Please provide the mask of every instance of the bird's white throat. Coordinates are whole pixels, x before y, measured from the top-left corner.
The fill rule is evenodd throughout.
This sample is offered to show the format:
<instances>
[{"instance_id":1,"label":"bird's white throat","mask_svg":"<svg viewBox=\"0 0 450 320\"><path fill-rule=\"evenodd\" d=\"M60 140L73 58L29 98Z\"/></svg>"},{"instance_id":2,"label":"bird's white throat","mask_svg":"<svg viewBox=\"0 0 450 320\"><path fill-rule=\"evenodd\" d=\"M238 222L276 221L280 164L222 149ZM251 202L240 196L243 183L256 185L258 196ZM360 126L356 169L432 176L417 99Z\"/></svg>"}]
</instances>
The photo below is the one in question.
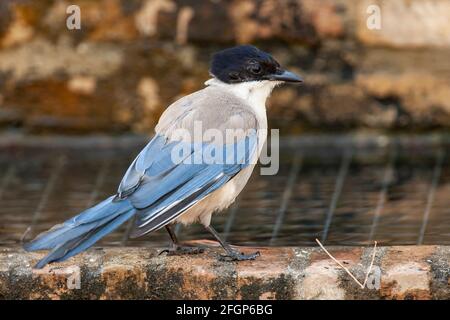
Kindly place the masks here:
<instances>
[{"instance_id":1,"label":"bird's white throat","mask_svg":"<svg viewBox=\"0 0 450 320\"><path fill-rule=\"evenodd\" d=\"M270 95L275 86L279 85L282 82L265 80L261 81L252 81L232 84L228 84L219 80L216 78L212 78L205 82L205 85L210 86L217 86L222 88L228 91L238 97L246 101L257 113L261 115L265 118L266 114L266 106L265 104L267 99Z\"/></svg>"}]
</instances>

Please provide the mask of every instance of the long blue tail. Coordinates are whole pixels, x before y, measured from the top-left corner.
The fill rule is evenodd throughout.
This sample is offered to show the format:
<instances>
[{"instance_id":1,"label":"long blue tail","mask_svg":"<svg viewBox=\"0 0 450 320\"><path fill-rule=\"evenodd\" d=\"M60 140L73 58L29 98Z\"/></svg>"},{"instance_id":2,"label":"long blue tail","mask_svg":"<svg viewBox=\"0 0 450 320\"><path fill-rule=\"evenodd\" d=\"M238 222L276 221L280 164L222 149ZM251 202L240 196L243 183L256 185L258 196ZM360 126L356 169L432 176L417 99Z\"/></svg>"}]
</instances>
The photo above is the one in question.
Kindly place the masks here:
<instances>
[{"instance_id":1,"label":"long blue tail","mask_svg":"<svg viewBox=\"0 0 450 320\"><path fill-rule=\"evenodd\" d=\"M41 260L36 264L35 268L43 268L47 263L63 261L87 249L100 239L117 228L130 218L135 214L135 210L128 200L113 201L114 195L93 207L68 220L62 224L56 225L49 230L39 235L32 241L24 245L25 250L30 251L42 250L44 249L51 250L48 255Z\"/></svg>"}]
</instances>

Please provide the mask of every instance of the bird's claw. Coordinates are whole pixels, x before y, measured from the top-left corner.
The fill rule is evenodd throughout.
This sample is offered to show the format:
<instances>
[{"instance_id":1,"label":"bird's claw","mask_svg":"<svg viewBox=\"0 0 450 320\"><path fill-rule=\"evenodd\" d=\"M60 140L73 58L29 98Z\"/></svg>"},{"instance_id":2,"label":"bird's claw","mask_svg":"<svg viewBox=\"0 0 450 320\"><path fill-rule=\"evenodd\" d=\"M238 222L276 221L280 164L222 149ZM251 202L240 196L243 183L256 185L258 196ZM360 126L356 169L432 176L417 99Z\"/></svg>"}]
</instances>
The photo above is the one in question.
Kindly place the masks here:
<instances>
[{"instance_id":1,"label":"bird's claw","mask_svg":"<svg viewBox=\"0 0 450 320\"><path fill-rule=\"evenodd\" d=\"M183 246L177 246L177 247L169 249L162 250L158 255L160 255L164 253L167 253L168 256L182 255L199 254L203 253L204 252L204 248L195 247Z\"/></svg>"},{"instance_id":2,"label":"bird's claw","mask_svg":"<svg viewBox=\"0 0 450 320\"><path fill-rule=\"evenodd\" d=\"M249 254L245 254L237 251L233 251L231 252L230 252L225 255L221 255L220 258L221 261L240 261L255 260L259 255L260 257L260 253L259 251Z\"/></svg>"}]
</instances>

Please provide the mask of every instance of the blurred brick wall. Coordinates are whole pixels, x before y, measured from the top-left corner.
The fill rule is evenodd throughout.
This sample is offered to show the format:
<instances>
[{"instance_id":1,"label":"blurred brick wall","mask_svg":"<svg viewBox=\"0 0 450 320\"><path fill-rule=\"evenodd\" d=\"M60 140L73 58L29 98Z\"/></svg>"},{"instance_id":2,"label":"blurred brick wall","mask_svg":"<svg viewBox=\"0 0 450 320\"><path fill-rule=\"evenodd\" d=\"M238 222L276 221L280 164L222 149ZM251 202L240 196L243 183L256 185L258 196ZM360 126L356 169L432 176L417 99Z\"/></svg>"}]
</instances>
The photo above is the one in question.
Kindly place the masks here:
<instances>
[{"instance_id":1,"label":"blurred brick wall","mask_svg":"<svg viewBox=\"0 0 450 320\"><path fill-rule=\"evenodd\" d=\"M393 1L371 0L340 1L324 0L140 0L60 1L2 0L0 6L0 128L20 127L29 132L150 132L164 108L178 97L199 89L208 77L208 62L211 52L238 43L251 43L269 51L283 64L304 76L307 83L302 87L287 86L276 90L270 101L269 115L274 125L298 131L313 127L328 129L356 127L423 129L450 127L450 0L403 0ZM81 30L66 29L67 7L75 3L81 8ZM381 30L371 30L366 26L369 6L376 4L381 10Z\"/></svg>"}]
</instances>

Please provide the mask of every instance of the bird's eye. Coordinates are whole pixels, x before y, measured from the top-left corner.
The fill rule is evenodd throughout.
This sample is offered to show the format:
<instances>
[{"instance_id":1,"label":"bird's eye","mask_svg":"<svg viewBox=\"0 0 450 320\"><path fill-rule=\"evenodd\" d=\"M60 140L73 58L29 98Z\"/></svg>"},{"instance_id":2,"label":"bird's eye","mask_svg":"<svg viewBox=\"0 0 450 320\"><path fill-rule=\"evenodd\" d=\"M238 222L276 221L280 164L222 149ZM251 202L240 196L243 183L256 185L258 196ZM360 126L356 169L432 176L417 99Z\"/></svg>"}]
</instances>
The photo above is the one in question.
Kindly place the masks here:
<instances>
[{"instance_id":1,"label":"bird's eye","mask_svg":"<svg viewBox=\"0 0 450 320\"><path fill-rule=\"evenodd\" d=\"M250 71L254 74L260 74L262 70L261 66L258 64L252 64L249 68Z\"/></svg>"}]
</instances>

